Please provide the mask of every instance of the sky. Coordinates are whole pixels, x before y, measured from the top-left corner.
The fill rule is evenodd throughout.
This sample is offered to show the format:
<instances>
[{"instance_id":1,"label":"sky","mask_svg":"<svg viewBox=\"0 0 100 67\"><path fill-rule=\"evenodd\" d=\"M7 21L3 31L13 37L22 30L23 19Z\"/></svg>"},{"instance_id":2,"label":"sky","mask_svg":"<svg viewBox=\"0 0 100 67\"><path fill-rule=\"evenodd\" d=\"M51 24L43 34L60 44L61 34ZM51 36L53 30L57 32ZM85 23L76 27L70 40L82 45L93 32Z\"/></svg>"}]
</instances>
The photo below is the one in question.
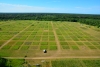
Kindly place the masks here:
<instances>
[{"instance_id":1,"label":"sky","mask_svg":"<svg viewBox=\"0 0 100 67\"><path fill-rule=\"evenodd\" d=\"M100 14L100 0L0 0L0 13L3 13L1 12L6 13L71 13L86 14Z\"/></svg>"}]
</instances>

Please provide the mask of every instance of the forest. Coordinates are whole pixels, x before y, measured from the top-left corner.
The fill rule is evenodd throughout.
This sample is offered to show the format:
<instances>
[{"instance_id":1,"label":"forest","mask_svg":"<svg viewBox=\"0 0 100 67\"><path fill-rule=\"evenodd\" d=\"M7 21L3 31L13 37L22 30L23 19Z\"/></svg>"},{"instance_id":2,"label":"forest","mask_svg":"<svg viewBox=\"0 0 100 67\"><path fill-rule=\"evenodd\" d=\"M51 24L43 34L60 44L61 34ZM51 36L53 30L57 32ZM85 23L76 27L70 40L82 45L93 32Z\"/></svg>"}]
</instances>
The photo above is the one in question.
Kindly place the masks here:
<instances>
[{"instance_id":1,"label":"forest","mask_svg":"<svg viewBox=\"0 0 100 67\"><path fill-rule=\"evenodd\" d=\"M100 15L85 14L74 14L60 13L0 13L0 21L14 20L33 20L46 21L65 21L74 22L78 22L90 25L95 26L97 26L99 29L100 25Z\"/></svg>"}]
</instances>

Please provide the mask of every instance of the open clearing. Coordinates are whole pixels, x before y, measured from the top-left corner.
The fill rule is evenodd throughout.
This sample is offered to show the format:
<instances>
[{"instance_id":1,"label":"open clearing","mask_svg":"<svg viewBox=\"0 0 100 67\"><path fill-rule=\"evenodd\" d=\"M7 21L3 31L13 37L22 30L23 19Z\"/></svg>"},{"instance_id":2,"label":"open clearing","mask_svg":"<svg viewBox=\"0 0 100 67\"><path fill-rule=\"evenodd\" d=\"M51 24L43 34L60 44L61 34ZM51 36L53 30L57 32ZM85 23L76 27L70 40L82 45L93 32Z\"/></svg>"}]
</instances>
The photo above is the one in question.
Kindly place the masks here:
<instances>
[{"instance_id":1,"label":"open clearing","mask_svg":"<svg viewBox=\"0 0 100 67\"><path fill-rule=\"evenodd\" d=\"M28 59L37 59L35 58L44 59L50 59L58 57L57 59L60 58L94 58L100 58L100 31L96 31L92 28L90 28L86 25L81 26L80 23L70 22L52 21L28 21L23 20L25 21L4 21L0 22L0 29L1 27L0 34L0 56L2 56L11 59L11 57L17 59L21 58L19 57L24 58L26 55ZM85 64L85 62L90 62L84 60L84 61L79 60L74 62L78 63L76 62L81 61L82 65L84 66ZM47 53L45 54L43 53L43 49L46 49L47 51ZM58 61L53 61L49 63L51 63L55 62L56 63ZM64 60L67 62L70 60ZM89 67L87 66L85 66L85 67ZM59 64L59 59L58 62ZM50 66L49 64L48 67ZM92 63L91 61L90 63ZM87 63L86 65L88 65ZM57 67L56 65L55 67ZM70 65L69 67L71 67ZM63 63L63 60L62 61ZM100 63L100 60L99 61ZM84 62L84 65L83 63Z\"/></svg>"}]
</instances>

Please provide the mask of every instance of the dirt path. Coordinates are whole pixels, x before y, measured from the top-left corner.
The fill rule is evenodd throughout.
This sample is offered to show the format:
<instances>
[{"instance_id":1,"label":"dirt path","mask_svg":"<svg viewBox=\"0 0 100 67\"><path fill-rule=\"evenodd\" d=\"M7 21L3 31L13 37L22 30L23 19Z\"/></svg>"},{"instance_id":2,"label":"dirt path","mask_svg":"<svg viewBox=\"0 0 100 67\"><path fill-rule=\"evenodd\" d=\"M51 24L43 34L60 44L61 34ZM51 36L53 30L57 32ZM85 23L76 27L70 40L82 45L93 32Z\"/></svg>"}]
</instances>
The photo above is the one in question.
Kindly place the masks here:
<instances>
[{"instance_id":1,"label":"dirt path","mask_svg":"<svg viewBox=\"0 0 100 67\"><path fill-rule=\"evenodd\" d=\"M61 52L60 42L59 42L56 32L55 28L51 20L51 23L53 30L55 38L57 44L57 48L58 52Z\"/></svg>"},{"instance_id":2,"label":"dirt path","mask_svg":"<svg viewBox=\"0 0 100 67\"><path fill-rule=\"evenodd\" d=\"M32 25L32 24L28 26L17 34L15 35L10 39L1 46L0 49L4 47L6 45L17 36L25 30Z\"/></svg>"},{"instance_id":3,"label":"dirt path","mask_svg":"<svg viewBox=\"0 0 100 67\"><path fill-rule=\"evenodd\" d=\"M13 59L63 59L67 58L65 59L70 58L100 58L100 56L68 56L66 57L25 57L27 58L23 57L4 57L2 58Z\"/></svg>"}]
</instances>

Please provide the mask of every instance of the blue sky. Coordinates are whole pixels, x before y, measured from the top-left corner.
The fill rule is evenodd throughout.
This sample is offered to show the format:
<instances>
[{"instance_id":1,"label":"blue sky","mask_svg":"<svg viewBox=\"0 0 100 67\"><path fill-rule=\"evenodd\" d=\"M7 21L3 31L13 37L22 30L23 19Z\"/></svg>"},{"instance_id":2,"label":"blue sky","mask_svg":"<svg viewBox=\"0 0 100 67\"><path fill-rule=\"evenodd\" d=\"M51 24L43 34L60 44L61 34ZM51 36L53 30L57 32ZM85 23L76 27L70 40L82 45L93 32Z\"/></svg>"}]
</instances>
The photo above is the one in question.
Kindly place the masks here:
<instances>
[{"instance_id":1,"label":"blue sky","mask_svg":"<svg viewBox=\"0 0 100 67\"><path fill-rule=\"evenodd\" d=\"M0 12L29 12L44 13L74 13L89 14L100 14L100 0L0 0Z\"/></svg>"}]
</instances>

